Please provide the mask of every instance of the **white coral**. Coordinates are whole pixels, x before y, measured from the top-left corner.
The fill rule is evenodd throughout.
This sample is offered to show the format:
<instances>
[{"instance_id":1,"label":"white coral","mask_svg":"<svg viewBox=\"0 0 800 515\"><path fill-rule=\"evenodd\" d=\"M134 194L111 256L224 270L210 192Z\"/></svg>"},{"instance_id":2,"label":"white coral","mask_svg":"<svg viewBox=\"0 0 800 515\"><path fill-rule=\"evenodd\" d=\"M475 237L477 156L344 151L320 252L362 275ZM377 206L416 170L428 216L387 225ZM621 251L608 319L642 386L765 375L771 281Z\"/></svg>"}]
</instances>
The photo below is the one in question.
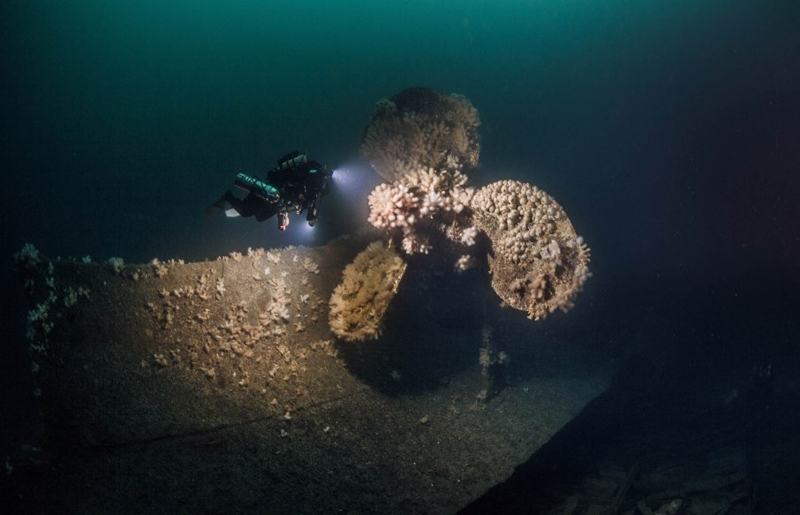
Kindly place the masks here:
<instances>
[{"instance_id":1,"label":"white coral","mask_svg":"<svg viewBox=\"0 0 800 515\"><path fill-rule=\"evenodd\" d=\"M458 272L461 273L476 267L477 263L476 259L472 256L468 255L461 255L456 262L455 267Z\"/></svg>"},{"instance_id":2,"label":"white coral","mask_svg":"<svg viewBox=\"0 0 800 515\"><path fill-rule=\"evenodd\" d=\"M471 246L476 243L476 238L478 234L478 230L474 227L468 227L462 232L461 241L464 245Z\"/></svg>"},{"instance_id":3,"label":"white coral","mask_svg":"<svg viewBox=\"0 0 800 515\"><path fill-rule=\"evenodd\" d=\"M115 273L118 274L122 272L124 268L124 260L119 257L112 257L108 259L109 266L110 265Z\"/></svg>"},{"instance_id":4,"label":"white coral","mask_svg":"<svg viewBox=\"0 0 800 515\"><path fill-rule=\"evenodd\" d=\"M438 171L428 168L421 168L405 174L396 184L380 184L371 193L368 200L370 208L369 222L379 229L397 230L401 233L402 247L407 254L426 253L431 249L428 239L420 237L420 232L416 230L417 223L426 219L438 219L447 213L461 213L473 192L465 190L463 186L466 182L466 176L456 171Z\"/></svg>"}]
</instances>

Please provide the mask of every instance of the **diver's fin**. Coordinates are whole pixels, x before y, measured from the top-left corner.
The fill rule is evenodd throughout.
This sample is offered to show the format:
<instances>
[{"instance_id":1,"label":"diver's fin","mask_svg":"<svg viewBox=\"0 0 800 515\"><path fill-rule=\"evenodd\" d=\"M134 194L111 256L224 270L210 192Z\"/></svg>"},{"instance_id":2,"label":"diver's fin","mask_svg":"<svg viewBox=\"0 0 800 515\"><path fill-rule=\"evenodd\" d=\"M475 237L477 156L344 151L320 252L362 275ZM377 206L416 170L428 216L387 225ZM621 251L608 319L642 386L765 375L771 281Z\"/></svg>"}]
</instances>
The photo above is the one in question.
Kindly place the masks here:
<instances>
[{"instance_id":1,"label":"diver's fin","mask_svg":"<svg viewBox=\"0 0 800 515\"><path fill-rule=\"evenodd\" d=\"M226 206L226 201L224 196L223 196L205 209L206 216L216 216L220 214L224 210Z\"/></svg>"},{"instance_id":2,"label":"diver's fin","mask_svg":"<svg viewBox=\"0 0 800 515\"><path fill-rule=\"evenodd\" d=\"M230 208L225 211L225 215L228 217L238 217L240 216L239 212L235 209L234 208Z\"/></svg>"}]
</instances>

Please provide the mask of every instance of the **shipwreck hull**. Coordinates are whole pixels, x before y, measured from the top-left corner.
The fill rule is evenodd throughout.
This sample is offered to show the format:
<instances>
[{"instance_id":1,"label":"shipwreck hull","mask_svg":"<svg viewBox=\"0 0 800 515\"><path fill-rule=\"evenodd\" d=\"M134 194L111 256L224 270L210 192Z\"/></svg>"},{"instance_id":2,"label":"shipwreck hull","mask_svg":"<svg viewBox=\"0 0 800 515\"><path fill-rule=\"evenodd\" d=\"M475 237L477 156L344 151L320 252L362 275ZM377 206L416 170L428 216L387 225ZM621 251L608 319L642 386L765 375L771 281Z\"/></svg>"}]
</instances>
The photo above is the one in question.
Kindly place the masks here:
<instances>
[{"instance_id":1,"label":"shipwreck hull","mask_svg":"<svg viewBox=\"0 0 800 515\"><path fill-rule=\"evenodd\" d=\"M412 284L399 294L384 336L376 342L339 343L328 328L328 300L346 265L368 242L347 237L323 247L248 252L206 262L171 262L132 266L49 260L41 256L19 265L31 305L28 336L55 479L47 485L50 509L64 513L454 513L505 478L608 386L609 369L597 363L591 367L568 346L544 345L541 351L530 347L508 370L509 381L486 400L487 378L477 358L486 333L466 306L471 323L436 323L436 311L420 313L441 303L417 301L419 297L442 294ZM475 295L492 295L488 288Z\"/></svg>"}]
</instances>

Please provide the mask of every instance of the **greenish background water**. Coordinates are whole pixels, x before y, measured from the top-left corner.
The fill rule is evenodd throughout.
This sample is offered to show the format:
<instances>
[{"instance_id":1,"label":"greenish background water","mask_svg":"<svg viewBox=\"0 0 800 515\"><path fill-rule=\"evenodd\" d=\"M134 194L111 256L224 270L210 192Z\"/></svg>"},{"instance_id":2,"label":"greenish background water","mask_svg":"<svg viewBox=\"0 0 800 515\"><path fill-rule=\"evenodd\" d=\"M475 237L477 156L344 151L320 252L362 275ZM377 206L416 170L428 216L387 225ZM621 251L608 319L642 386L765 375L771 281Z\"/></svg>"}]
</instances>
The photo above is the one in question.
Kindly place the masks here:
<instances>
[{"instance_id":1,"label":"greenish background water","mask_svg":"<svg viewBox=\"0 0 800 515\"><path fill-rule=\"evenodd\" d=\"M465 94L482 113L483 166L475 182L481 184L502 177L519 178L543 187L564 204L578 229L596 249L596 260L641 267L678 250L686 274L692 259L703 259L703 272L713 272L714 262L734 251L758 261L771 253L742 249L739 236L708 230L744 223L742 212L753 212L747 195L785 193L787 177L779 177L792 158L790 131L798 108L798 15L791 2L559 1L374 2L370 1L10 2L3 17L3 162L8 190L3 201L18 240L32 242L51 255L121 256L132 262L159 257L203 258L238 248L301 242L300 234L282 234L248 220L208 220L199 215L203 207L230 185L234 172L261 173L288 149L301 148L330 166L354 166L361 130L368 122L375 101L412 85ZM349 202L326 201L320 233L313 242L320 243L354 217L345 205L361 201L353 192ZM762 203L756 218L798 215L788 200ZM779 248L759 225L744 236ZM751 185L752 166L768 166L772 168ZM751 153L735 160L735 152Z\"/></svg>"}]
</instances>

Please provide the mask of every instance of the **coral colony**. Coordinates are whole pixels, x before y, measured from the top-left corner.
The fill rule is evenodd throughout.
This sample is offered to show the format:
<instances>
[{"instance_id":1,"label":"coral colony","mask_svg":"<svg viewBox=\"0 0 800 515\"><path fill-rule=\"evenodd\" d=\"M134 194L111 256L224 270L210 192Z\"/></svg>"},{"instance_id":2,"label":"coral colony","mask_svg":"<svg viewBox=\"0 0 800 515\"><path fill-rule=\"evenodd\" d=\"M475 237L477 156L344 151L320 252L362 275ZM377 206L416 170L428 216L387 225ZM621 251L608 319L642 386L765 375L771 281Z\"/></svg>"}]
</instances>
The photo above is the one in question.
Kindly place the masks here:
<instances>
[{"instance_id":1,"label":"coral colony","mask_svg":"<svg viewBox=\"0 0 800 515\"><path fill-rule=\"evenodd\" d=\"M457 95L445 96L426 88L409 88L377 104L371 123L364 132L361 154L388 183L377 186L369 196L369 223L385 231L388 246L372 245L344 272L344 280L331 299L331 329L342 340L359 340L378 337L381 319L396 290L405 268L401 263L411 255L438 252L454 256L453 265L459 272L488 262L492 286L506 305L527 312L529 319L540 320L558 309L568 311L588 276L589 249L577 235L564 210L554 199L534 186L515 181L502 180L476 190L467 185L469 171L478 164L478 112L465 97Z\"/></svg>"}]
</instances>

